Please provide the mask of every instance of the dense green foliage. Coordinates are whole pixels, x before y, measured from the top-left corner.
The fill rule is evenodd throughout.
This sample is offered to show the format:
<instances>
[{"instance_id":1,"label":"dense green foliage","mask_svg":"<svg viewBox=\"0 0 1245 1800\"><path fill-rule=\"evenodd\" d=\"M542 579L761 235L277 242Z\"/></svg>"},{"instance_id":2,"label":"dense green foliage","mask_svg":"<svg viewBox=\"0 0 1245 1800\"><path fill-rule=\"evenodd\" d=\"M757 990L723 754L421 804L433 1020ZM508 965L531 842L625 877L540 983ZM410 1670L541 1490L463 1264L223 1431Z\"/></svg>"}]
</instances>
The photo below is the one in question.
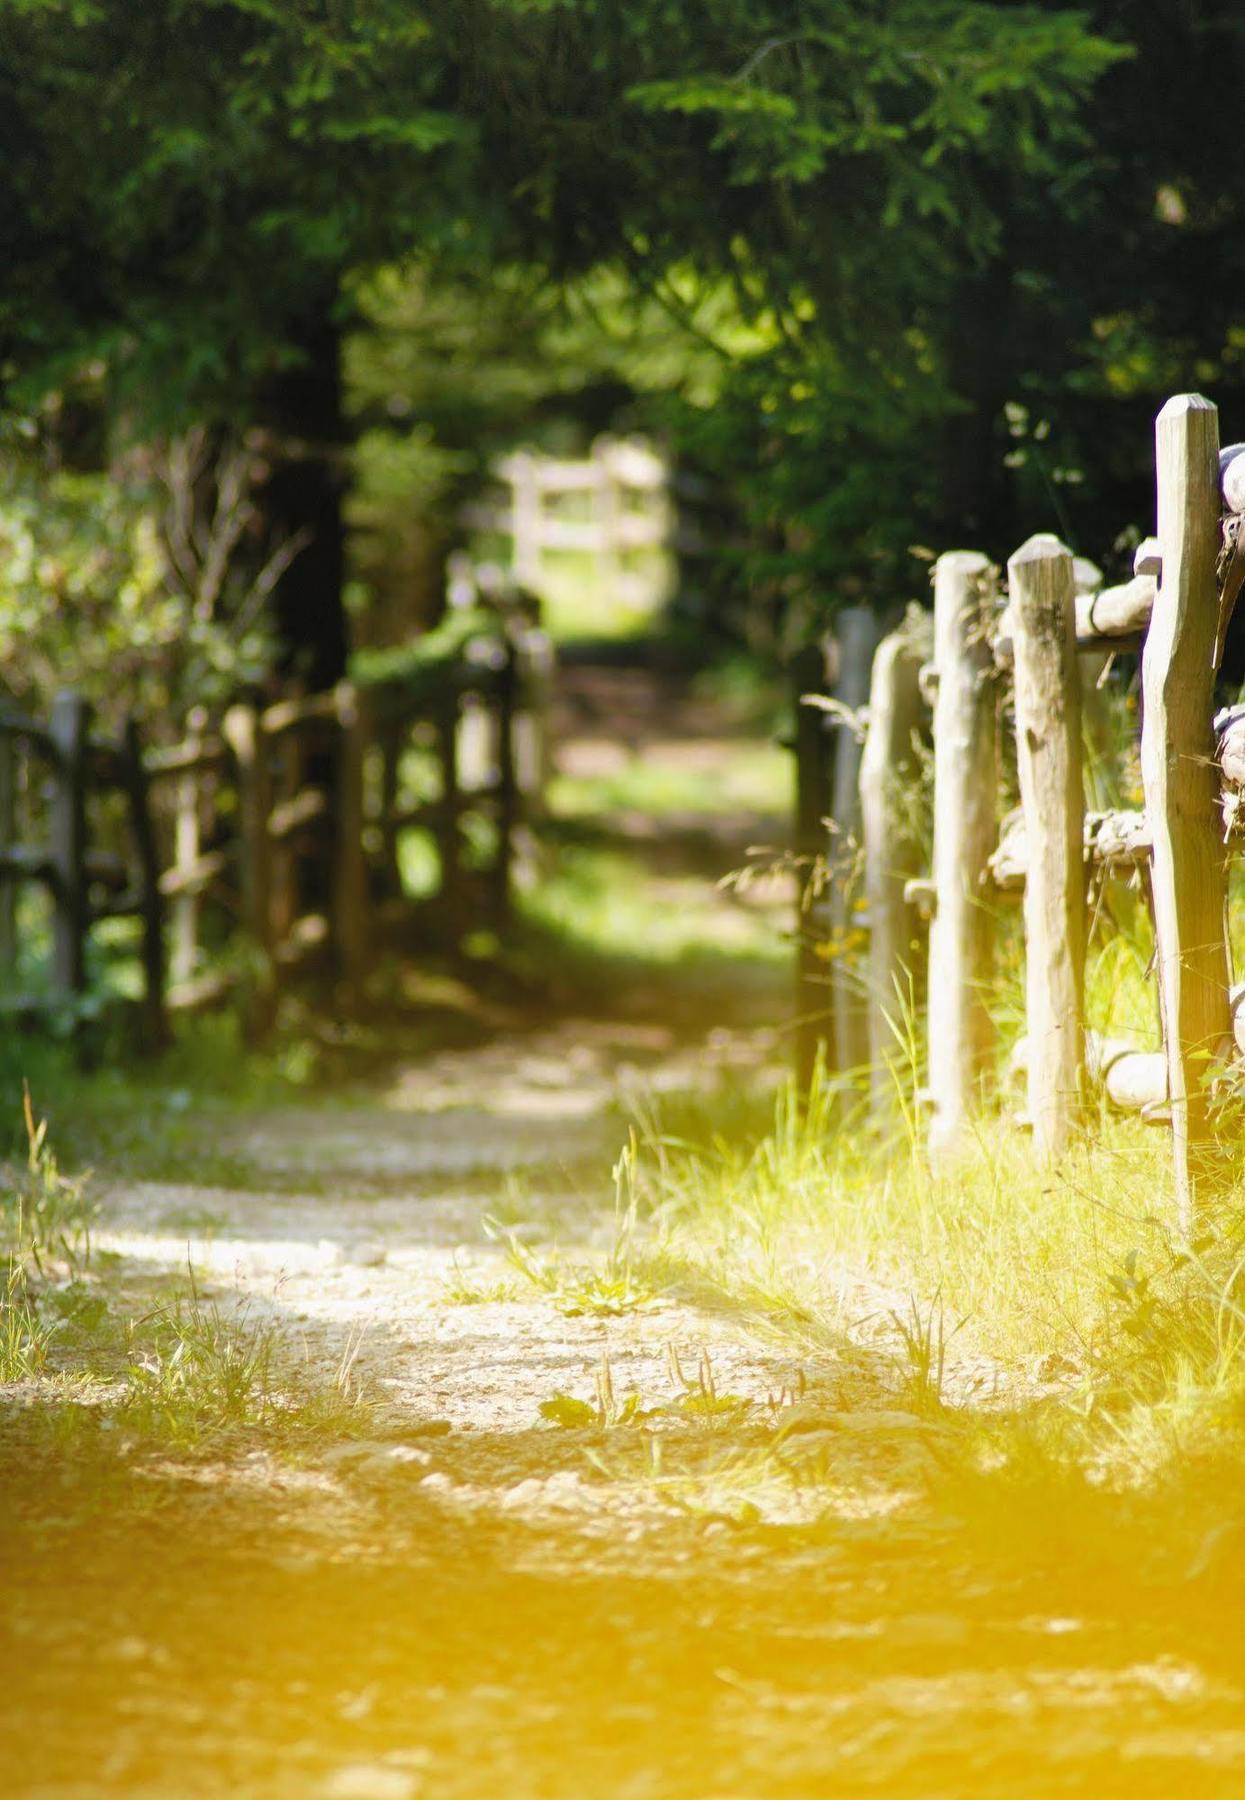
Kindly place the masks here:
<instances>
[{"instance_id":1,"label":"dense green foliage","mask_svg":"<svg viewBox=\"0 0 1245 1800\"><path fill-rule=\"evenodd\" d=\"M236 545L253 512L241 479L246 459L236 456L221 472L239 483L228 521L217 507L194 543L181 535L177 488L169 485L186 461L187 445L182 440L108 475L60 469L51 473L27 453L11 450L0 462L0 682L30 715L44 718L55 692L69 686L85 694L104 723L115 728L132 712L148 729L175 731L192 705L222 706L241 688L264 677L273 652L266 622L263 570L240 571Z\"/></svg>"},{"instance_id":2,"label":"dense green foliage","mask_svg":"<svg viewBox=\"0 0 1245 1800\"><path fill-rule=\"evenodd\" d=\"M969 538L1000 554L1020 530L1051 522L1101 556L1105 526L1142 521L1148 416L1166 388L1204 384L1229 401L1242 383L1232 104L1245 56L1241 24L1228 0L1099 0L1080 9L967 0L714 0L424 0L164 0L136 11L117 0L0 0L0 142L9 186L0 262L0 382L13 405L96 370L117 433L252 416L339 453L334 372L310 407L287 386L353 332L347 363L363 476L364 578L383 589L386 558L437 564L453 502L491 444L563 411L595 423L623 402L733 489L747 522L747 573L777 603L910 586L909 546ZM404 484L430 501L420 542L393 530ZM321 593L316 630L335 629ZM273 516L297 524L287 496Z\"/></svg>"},{"instance_id":3,"label":"dense green foliage","mask_svg":"<svg viewBox=\"0 0 1245 1800\"><path fill-rule=\"evenodd\" d=\"M0 339L9 376L40 375L88 352L106 355L151 416L242 397L250 380L293 343L310 300L335 289L348 266L401 252L415 240L441 176L424 168L464 137L464 123L430 103L441 60L428 54L428 23L401 0L368 0L338 8L283 0L178 0L136 9L108 0L7 0L0 10L0 113L9 195L5 290L0 303Z\"/></svg>"}]
</instances>

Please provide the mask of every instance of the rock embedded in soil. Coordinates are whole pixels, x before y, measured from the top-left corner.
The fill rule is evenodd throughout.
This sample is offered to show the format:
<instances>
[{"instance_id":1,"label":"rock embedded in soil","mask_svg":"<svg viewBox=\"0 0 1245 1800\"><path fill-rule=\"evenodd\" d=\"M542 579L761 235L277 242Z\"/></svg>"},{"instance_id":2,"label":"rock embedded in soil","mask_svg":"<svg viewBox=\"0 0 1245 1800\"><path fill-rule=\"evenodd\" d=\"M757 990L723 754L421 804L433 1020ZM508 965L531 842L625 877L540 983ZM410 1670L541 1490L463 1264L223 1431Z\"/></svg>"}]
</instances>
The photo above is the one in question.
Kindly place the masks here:
<instances>
[{"instance_id":1,"label":"rock embedded in soil","mask_svg":"<svg viewBox=\"0 0 1245 1800\"><path fill-rule=\"evenodd\" d=\"M411 1444L358 1441L334 1447L324 1454L321 1460L332 1468L337 1468L354 1475L381 1477L411 1469L427 1470L433 1461L430 1453Z\"/></svg>"}]
</instances>

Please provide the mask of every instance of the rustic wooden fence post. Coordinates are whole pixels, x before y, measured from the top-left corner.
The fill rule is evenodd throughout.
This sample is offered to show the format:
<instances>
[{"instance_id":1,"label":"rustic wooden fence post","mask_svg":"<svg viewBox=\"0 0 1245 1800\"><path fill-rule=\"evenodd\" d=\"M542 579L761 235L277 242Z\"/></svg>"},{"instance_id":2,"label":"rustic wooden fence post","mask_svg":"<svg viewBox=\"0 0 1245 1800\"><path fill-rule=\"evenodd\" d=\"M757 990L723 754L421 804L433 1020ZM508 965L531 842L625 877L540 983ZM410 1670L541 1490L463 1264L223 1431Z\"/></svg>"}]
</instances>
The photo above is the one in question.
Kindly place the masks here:
<instances>
[{"instance_id":1,"label":"rustic wooden fence post","mask_svg":"<svg viewBox=\"0 0 1245 1800\"><path fill-rule=\"evenodd\" d=\"M616 462L615 446L606 438L599 438L593 443L591 455L596 474L596 482L593 493L594 519L597 526L596 575L602 587L617 591L623 564L622 545L623 494Z\"/></svg>"},{"instance_id":2,"label":"rustic wooden fence post","mask_svg":"<svg viewBox=\"0 0 1245 1800\"><path fill-rule=\"evenodd\" d=\"M275 951L289 943L303 907L301 893L301 846L296 836L276 836L270 832L267 876L271 939ZM257 760L264 761L264 781L270 809L284 809L296 800L303 788L307 764L302 729L293 724L279 734L266 732L262 717L256 740ZM301 683L290 689L289 699L296 702L305 698ZM275 708L268 709L270 719Z\"/></svg>"},{"instance_id":3,"label":"rustic wooden fence post","mask_svg":"<svg viewBox=\"0 0 1245 1800\"><path fill-rule=\"evenodd\" d=\"M853 939L861 932L860 850L862 826L860 776L863 742L858 722L869 699L872 665L880 634L880 621L870 608L854 606L843 609L838 616L839 667L833 695L840 708L856 717L853 721L842 715L831 720L835 744L831 797L831 839L828 858L832 873L827 906L833 953L830 965L836 1069L848 1077L868 1067L870 1051L866 981Z\"/></svg>"},{"instance_id":4,"label":"rustic wooden fence post","mask_svg":"<svg viewBox=\"0 0 1245 1800\"><path fill-rule=\"evenodd\" d=\"M141 733L137 721L131 717L124 726L122 776L130 807L131 825L139 875L137 890L142 937L141 957L144 974L143 1033L147 1048L161 1048L168 1040L164 930L164 907L160 887L160 861L150 801L150 790L143 762Z\"/></svg>"},{"instance_id":5,"label":"rustic wooden fence post","mask_svg":"<svg viewBox=\"0 0 1245 1800\"><path fill-rule=\"evenodd\" d=\"M233 755L239 807L239 856L244 918L258 964L252 1007L252 1028L262 1031L271 1021L275 997L275 967L270 878L271 862L270 820L272 799L267 752L259 711L252 705L237 705L228 709L223 722L223 734Z\"/></svg>"},{"instance_id":6,"label":"rustic wooden fence post","mask_svg":"<svg viewBox=\"0 0 1245 1800\"><path fill-rule=\"evenodd\" d=\"M365 711L359 691L350 681L341 682L335 692L337 731L337 770L335 816L334 926L341 973L352 1003L357 999L367 961L368 931L368 869L364 842L365 822L364 774L367 739Z\"/></svg>"},{"instance_id":7,"label":"rustic wooden fence post","mask_svg":"<svg viewBox=\"0 0 1245 1800\"><path fill-rule=\"evenodd\" d=\"M519 672L516 645L510 633L506 631L503 642L503 659L497 674L494 703L497 753L496 776L496 850L491 875L491 908L495 927L503 928L510 920L513 897L513 873L518 823L519 797L515 748Z\"/></svg>"},{"instance_id":8,"label":"rustic wooden fence post","mask_svg":"<svg viewBox=\"0 0 1245 1800\"><path fill-rule=\"evenodd\" d=\"M915 928L914 908L905 897L906 882L920 871L920 849L914 800L920 786L917 741L924 710L918 677L932 647L928 613L912 606L902 625L882 639L873 661L867 734L860 765L860 783L865 892L869 924L869 1003L868 1016L871 1110L880 1124L893 1114L896 1095L892 1070L898 1046L893 1026L902 1003L903 989L912 969Z\"/></svg>"},{"instance_id":9,"label":"rustic wooden fence post","mask_svg":"<svg viewBox=\"0 0 1245 1800\"><path fill-rule=\"evenodd\" d=\"M1183 1226L1192 1226L1200 1190L1208 1187L1213 1163L1208 1084L1212 1060L1231 1037L1226 931L1226 866L1216 807L1217 786L1212 725L1218 603L1216 563L1220 540L1217 409L1200 395L1170 398L1156 420L1157 505L1162 574L1143 653L1142 775L1153 842L1151 874L1158 977L1171 1107L1176 1194Z\"/></svg>"},{"instance_id":10,"label":"rustic wooden fence post","mask_svg":"<svg viewBox=\"0 0 1245 1800\"><path fill-rule=\"evenodd\" d=\"M88 740L90 708L81 695L64 690L54 697L49 732L57 754L49 822L49 853L55 872L53 956L53 981L62 996L77 996L86 989L86 941L89 922L86 868L86 805Z\"/></svg>"},{"instance_id":11,"label":"rustic wooden fence post","mask_svg":"<svg viewBox=\"0 0 1245 1800\"><path fill-rule=\"evenodd\" d=\"M959 551L941 555L935 567L934 647L934 716L935 806L933 855L934 911L930 932L928 1013L929 1089L933 1106L928 1145L935 1156L954 1150L976 1106L993 1039L986 999L992 959L991 924L983 899L982 878L996 835L995 699L988 626L995 593L995 573L987 557L977 552Z\"/></svg>"},{"instance_id":12,"label":"rustic wooden fence post","mask_svg":"<svg viewBox=\"0 0 1245 1800\"><path fill-rule=\"evenodd\" d=\"M179 875L189 878L199 862L201 850L202 804L201 773L192 767L178 779L176 786L173 837L174 868ZM193 980L198 960L201 895L199 886L188 881L172 901L172 937L170 961L170 978L175 986ZM195 707L188 715L185 744L189 754L200 749L207 721L204 709Z\"/></svg>"},{"instance_id":13,"label":"rustic wooden fence post","mask_svg":"<svg viewBox=\"0 0 1245 1800\"><path fill-rule=\"evenodd\" d=\"M825 819L829 816L833 747L826 715L820 708L804 704L804 696L823 694L831 678L832 647L829 640L803 647L792 659L794 722L795 825L794 850L797 861L796 932L796 1019L795 1054L798 1091L807 1093L820 1049L827 1039L829 1018L827 964L819 952L816 907L824 848Z\"/></svg>"},{"instance_id":14,"label":"rustic wooden fence post","mask_svg":"<svg viewBox=\"0 0 1245 1800\"><path fill-rule=\"evenodd\" d=\"M520 676L519 687L519 711L516 720L516 775L526 817L529 822L544 817L547 803L547 791L552 772L550 717L557 660L552 641L540 624L538 611L536 620L523 626L519 635Z\"/></svg>"},{"instance_id":15,"label":"rustic wooden fence post","mask_svg":"<svg viewBox=\"0 0 1245 1800\"><path fill-rule=\"evenodd\" d=\"M1030 538L1008 561L1009 591L1015 626L1014 649L1015 713L1020 795L1025 817L1027 872L1024 895L1029 1115L1038 1152L1044 1162L1056 1161L1067 1149L1080 1114L1085 1085L1084 1036L1085 899L1084 826L1080 685L1075 634L1075 587L1072 555L1056 537L1041 533Z\"/></svg>"},{"instance_id":16,"label":"rustic wooden fence post","mask_svg":"<svg viewBox=\"0 0 1245 1800\"><path fill-rule=\"evenodd\" d=\"M0 729L0 854L16 848L17 838L17 806L18 752L15 737L7 731ZM15 976L18 962L17 919L17 882L0 873L0 980Z\"/></svg>"},{"instance_id":17,"label":"rustic wooden fence post","mask_svg":"<svg viewBox=\"0 0 1245 1800\"><path fill-rule=\"evenodd\" d=\"M541 514L542 500L539 462L531 452L520 449L510 457L507 465L511 489L511 507L512 565L516 579L525 586L539 587L542 571L541 538Z\"/></svg>"},{"instance_id":18,"label":"rustic wooden fence post","mask_svg":"<svg viewBox=\"0 0 1245 1800\"><path fill-rule=\"evenodd\" d=\"M456 675L452 674L444 696L437 708L434 721L441 778L441 792L436 811L435 835L440 865L439 901L441 914L453 932L461 935L463 923L461 908L463 883L462 844L462 796L459 755L459 727L461 696Z\"/></svg>"},{"instance_id":19,"label":"rustic wooden fence post","mask_svg":"<svg viewBox=\"0 0 1245 1800\"><path fill-rule=\"evenodd\" d=\"M495 779L497 756L496 733L496 715L491 696L487 696L475 686L468 686L461 696L456 729L456 763L457 783L466 811L470 796L488 788Z\"/></svg>"}]
</instances>

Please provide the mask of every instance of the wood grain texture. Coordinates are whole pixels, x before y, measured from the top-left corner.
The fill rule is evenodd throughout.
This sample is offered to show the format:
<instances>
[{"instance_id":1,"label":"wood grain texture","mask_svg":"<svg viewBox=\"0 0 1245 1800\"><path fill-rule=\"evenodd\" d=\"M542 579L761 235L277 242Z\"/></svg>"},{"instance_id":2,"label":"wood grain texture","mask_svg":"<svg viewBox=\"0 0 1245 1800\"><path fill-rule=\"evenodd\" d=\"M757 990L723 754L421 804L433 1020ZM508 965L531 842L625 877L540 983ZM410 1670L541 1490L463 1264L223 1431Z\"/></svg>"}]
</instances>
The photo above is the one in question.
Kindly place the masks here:
<instances>
[{"instance_id":1,"label":"wood grain texture","mask_svg":"<svg viewBox=\"0 0 1245 1800\"><path fill-rule=\"evenodd\" d=\"M54 983L61 996L83 993L86 983L86 937L89 923L86 867L87 830L86 793L90 708L80 694L64 690L54 697L50 723L50 738L57 751L48 824L48 850L57 878L53 933L52 973Z\"/></svg>"},{"instance_id":2,"label":"wood grain texture","mask_svg":"<svg viewBox=\"0 0 1245 1800\"><path fill-rule=\"evenodd\" d=\"M335 690L338 731L336 753L334 826L333 923L339 970L347 1006L357 1004L368 959L369 936L367 859L364 844L365 824L365 763L367 732L362 696L353 683L344 680Z\"/></svg>"},{"instance_id":3,"label":"wood grain texture","mask_svg":"<svg viewBox=\"0 0 1245 1800\"><path fill-rule=\"evenodd\" d=\"M1009 584L1015 619L1015 704L1018 774L1029 855L1025 888L1026 1002L1029 1043L1028 1102L1035 1143L1043 1162L1055 1162L1067 1150L1080 1116L1084 1087L1085 868L1080 686L1076 652L1074 571L1071 552L1053 536L1041 534L1030 538L1009 560Z\"/></svg>"},{"instance_id":4,"label":"wood grain texture","mask_svg":"<svg viewBox=\"0 0 1245 1800\"><path fill-rule=\"evenodd\" d=\"M842 718L832 721L831 733L835 741L830 802L831 836L826 855L831 873L827 909L831 943L837 950L830 963L834 1059L836 1070L847 1075L867 1068L870 1054L869 1015L861 956L855 943L859 932L861 820L860 772L863 748L860 735ZM880 635L880 621L870 608L854 606L841 610L836 621L839 661L833 696L841 707L859 715L869 699L873 659Z\"/></svg>"},{"instance_id":5,"label":"wood grain texture","mask_svg":"<svg viewBox=\"0 0 1245 1800\"><path fill-rule=\"evenodd\" d=\"M1212 1062L1230 1036L1225 857L1217 818L1213 728L1214 649L1218 612L1216 564L1220 541L1217 410L1201 396L1184 394L1167 402L1156 419L1158 529L1163 571L1143 657L1144 718L1141 749L1143 783L1153 836L1152 881L1158 979L1170 1088L1176 1192L1183 1224L1192 1225L1200 1187L1213 1181L1212 1137L1207 1087Z\"/></svg>"},{"instance_id":6,"label":"wood grain texture","mask_svg":"<svg viewBox=\"0 0 1245 1800\"><path fill-rule=\"evenodd\" d=\"M919 673L931 650L932 632L929 614L914 606L902 626L882 639L874 657L869 702L869 721L860 770L864 881L869 923L869 1050L871 1113L880 1122L893 1112L896 1088L890 1071L898 1044L890 1020L896 1020L915 960L916 913L906 897L906 884L920 872L921 855L913 797L919 786L916 740L928 712L919 689Z\"/></svg>"},{"instance_id":7,"label":"wood grain texture","mask_svg":"<svg viewBox=\"0 0 1245 1800\"><path fill-rule=\"evenodd\" d=\"M931 926L928 1001L929 1037L930 1151L936 1158L953 1152L978 1105L994 1036L986 1001L992 970L992 925L982 894L983 873L994 843L997 776L994 720L995 695L988 627L996 589L995 573L987 557L971 550L946 553L936 563L934 616L936 688L934 711L935 807L933 858L935 909Z\"/></svg>"},{"instance_id":8,"label":"wood grain texture","mask_svg":"<svg viewBox=\"0 0 1245 1800\"><path fill-rule=\"evenodd\" d=\"M790 670L794 711L794 848L797 861L795 934L796 948L796 1024L795 1047L796 1077L800 1093L808 1091L819 1054L824 1057L829 1049L829 1018L827 965L819 953L821 926L816 869L824 854L825 820L829 813L834 748L826 712L804 702L804 696L828 694L832 680L830 643L824 641L803 647L792 659Z\"/></svg>"}]
</instances>

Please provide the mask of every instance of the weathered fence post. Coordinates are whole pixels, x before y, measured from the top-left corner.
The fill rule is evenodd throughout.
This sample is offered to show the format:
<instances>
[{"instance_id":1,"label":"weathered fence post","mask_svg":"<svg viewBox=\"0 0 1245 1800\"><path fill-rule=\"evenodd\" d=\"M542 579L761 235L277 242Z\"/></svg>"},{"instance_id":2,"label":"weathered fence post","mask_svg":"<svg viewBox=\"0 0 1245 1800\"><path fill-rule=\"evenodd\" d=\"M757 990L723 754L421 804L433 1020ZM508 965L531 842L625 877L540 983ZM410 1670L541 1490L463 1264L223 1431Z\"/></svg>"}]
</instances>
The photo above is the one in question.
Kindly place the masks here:
<instances>
[{"instance_id":1,"label":"weathered fence post","mask_svg":"<svg viewBox=\"0 0 1245 1800\"><path fill-rule=\"evenodd\" d=\"M905 897L906 881L919 872L920 854L914 801L921 785L916 746L924 708L918 677L932 647L928 613L912 606L902 625L882 639L873 661L867 734L860 764L860 784L865 893L869 920L869 1002L868 1017L871 1109L879 1122L891 1115L896 1098L892 1070L897 1043L893 1026L913 961L914 909Z\"/></svg>"},{"instance_id":2,"label":"weathered fence post","mask_svg":"<svg viewBox=\"0 0 1245 1800\"><path fill-rule=\"evenodd\" d=\"M860 775L863 741L859 726L841 715L831 721L835 745L830 808L832 836L828 854L831 876L827 908L833 953L830 966L836 1068L840 1074L850 1076L867 1068L870 1052L866 980L852 940L861 923L860 854L862 829ZM855 606L843 609L838 616L839 667L833 695L839 706L859 718L868 701L873 660L880 634L880 621L870 608Z\"/></svg>"},{"instance_id":3,"label":"weathered fence post","mask_svg":"<svg viewBox=\"0 0 1245 1800\"><path fill-rule=\"evenodd\" d=\"M520 661L519 712L516 721L516 776L527 820L538 819L544 815L549 781L552 773L550 719L556 664L552 640L541 625L538 602L531 621L521 627L518 640Z\"/></svg>"},{"instance_id":4,"label":"weathered fence post","mask_svg":"<svg viewBox=\"0 0 1245 1800\"><path fill-rule=\"evenodd\" d=\"M177 780L173 839L174 867L178 874L187 878L187 885L178 892L172 903L172 938L169 975L176 986L188 982L195 976L199 948L200 888L189 880L200 858L202 796L200 771L192 767ZM188 751L192 753L200 748L207 719L203 708L194 708L188 715L185 742Z\"/></svg>"},{"instance_id":5,"label":"weathered fence post","mask_svg":"<svg viewBox=\"0 0 1245 1800\"><path fill-rule=\"evenodd\" d=\"M1142 775L1153 843L1151 876L1160 1000L1168 1069L1177 1200L1184 1227L1192 1226L1199 1191L1211 1172L1212 1141L1208 1088L1212 1060L1231 1037L1228 954L1225 934L1226 868L1216 808L1217 789L1212 722L1218 604L1216 562L1220 542L1217 409L1200 395L1179 395L1166 402L1156 421L1157 506L1162 573L1143 653Z\"/></svg>"},{"instance_id":6,"label":"weathered fence post","mask_svg":"<svg viewBox=\"0 0 1245 1800\"><path fill-rule=\"evenodd\" d=\"M503 643L503 659L497 674L494 705L495 709L497 758L496 773L496 852L491 874L491 907L494 925L501 929L510 919L513 895L513 872L517 830L519 793L515 749L519 678L517 650L512 635L506 631Z\"/></svg>"},{"instance_id":7,"label":"weathered fence post","mask_svg":"<svg viewBox=\"0 0 1245 1800\"><path fill-rule=\"evenodd\" d=\"M53 980L61 995L79 995L86 987L86 939L89 922L86 868L86 804L89 704L76 692L62 691L54 697L49 730L57 755L49 823L49 853L57 875L54 896Z\"/></svg>"},{"instance_id":8,"label":"weathered fence post","mask_svg":"<svg viewBox=\"0 0 1245 1800\"><path fill-rule=\"evenodd\" d=\"M507 467L511 486L511 508L512 564L517 580L525 586L539 586L542 570L541 541L541 504L540 471L536 457L529 451L519 450L509 458Z\"/></svg>"},{"instance_id":9,"label":"weathered fence post","mask_svg":"<svg viewBox=\"0 0 1245 1800\"><path fill-rule=\"evenodd\" d=\"M7 852L15 848L17 837L17 792L18 758L15 737L0 728L0 852ZM16 908L17 884L6 876L0 874L0 979L11 977L16 973L18 956Z\"/></svg>"},{"instance_id":10,"label":"weathered fence post","mask_svg":"<svg viewBox=\"0 0 1245 1800\"><path fill-rule=\"evenodd\" d=\"M453 931L461 935L463 923L461 912L462 890L462 796L459 755L459 726L461 698L456 677L452 676L441 704L437 708L434 722L441 779L441 793L436 812L435 834L440 866L439 900L441 913Z\"/></svg>"},{"instance_id":11,"label":"weathered fence post","mask_svg":"<svg viewBox=\"0 0 1245 1800\"><path fill-rule=\"evenodd\" d=\"M302 910L300 841L295 837L269 834L267 878L271 939L275 951L288 944ZM262 716L257 737L257 758L263 760L266 795L270 810L293 803L302 790L307 762L302 732L296 724L278 734L265 732ZM290 688L289 698L296 701L305 697L301 683Z\"/></svg>"},{"instance_id":12,"label":"weathered fence post","mask_svg":"<svg viewBox=\"0 0 1245 1800\"><path fill-rule=\"evenodd\" d=\"M1084 1091L1085 863L1080 687L1075 635L1075 589L1072 553L1054 536L1040 534L1031 537L1008 561L1009 593L1015 623L1014 664L1017 757L1028 854L1024 896L1029 1113L1036 1145L1043 1162L1056 1161L1067 1148L1080 1112Z\"/></svg>"},{"instance_id":13,"label":"weathered fence post","mask_svg":"<svg viewBox=\"0 0 1245 1800\"><path fill-rule=\"evenodd\" d=\"M223 722L223 734L233 754L238 796L240 869L244 917L258 962L256 989L252 1003L252 1025L260 1031L270 1022L273 1008L275 972L270 879L271 859L270 820L272 801L268 762L259 712L254 706L237 705L228 709Z\"/></svg>"},{"instance_id":14,"label":"weathered fence post","mask_svg":"<svg viewBox=\"0 0 1245 1800\"><path fill-rule=\"evenodd\" d=\"M148 1048L161 1048L169 1038L165 999L164 907L160 887L160 860L150 802L150 791L143 761L141 734L136 719L129 718L124 729L123 780L130 806L132 833L139 871L138 894L142 940L141 958L144 972L143 1035Z\"/></svg>"},{"instance_id":15,"label":"weathered fence post","mask_svg":"<svg viewBox=\"0 0 1245 1800\"><path fill-rule=\"evenodd\" d=\"M591 455L596 475L596 483L593 494L594 518L598 528L596 558L597 578L603 588L617 589L623 561L621 552L622 496L613 445L608 438L599 438L593 443Z\"/></svg>"},{"instance_id":16,"label":"weathered fence post","mask_svg":"<svg viewBox=\"0 0 1245 1800\"><path fill-rule=\"evenodd\" d=\"M357 999L366 965L368 936L368 869L364 842L365 822L364 768L367 741L363 708L359 692L352 682L342 681L335 691L337 731L337 773L335 803L335 856L333 917L341 973L352 1002Z\"/></svg>"},{"instance_id":17,"label":"weathered fence post","mask_svg":"<svg viewBox=\"0 0 1245 1800\"><path fill-rule=\"evenodd\" d=\"M462 694L458 713L456 754L457 782L465 806L470 796L488 788L496 777L496 715L490 699L470 685Z\"/></svg>"},{"instance_id":18,"label":"weathered fence post","mask_svg":"<svg viewBox=\"0 0 1245 1800\"><path fill-rule=\"evenodd\" d=\"M995 592L995 573L987 557L977 552L961 551L942 554L935 567L934 672L937 688L934 703L935 810L933 852L934 912L930 933L928 1013L929 1089L933 1107L928 1144L934 1156L953 1150L975 1108L993 1039L985 994L991 971L991 924L982 896L982 875L995 840L996 785L995 704L988 626Z\"/></svg>"},{"instance_id":19,"label":"weathered fence post","mask_svg":"<svg viewBox=\"0 0 1245 1800\"><path fill-rule=\"evenodd\" d=\"M803 647L792 659L794 722L795 825L794 848L796 859L796 1076L799 1092L807 1093L821 1046L827 1041L828 1003L827 965L820 953L815 913L820 877L819 865L824 863L824 821L829 814L833 748L825 712L802 701L806 695L823 693L831 678L832 645L829 640Z\"/></svg>"}]
</instances>

